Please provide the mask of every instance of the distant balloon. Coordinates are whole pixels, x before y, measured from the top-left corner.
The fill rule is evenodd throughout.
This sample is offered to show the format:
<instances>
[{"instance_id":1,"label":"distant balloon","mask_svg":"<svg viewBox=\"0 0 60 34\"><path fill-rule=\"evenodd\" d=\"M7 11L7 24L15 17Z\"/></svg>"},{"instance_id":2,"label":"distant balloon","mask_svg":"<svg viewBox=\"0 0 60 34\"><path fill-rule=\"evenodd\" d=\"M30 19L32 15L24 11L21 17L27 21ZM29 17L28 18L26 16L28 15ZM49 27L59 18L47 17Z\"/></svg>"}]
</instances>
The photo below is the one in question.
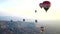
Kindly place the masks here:
<instances>
[{"instance_id":1,"label":"distant balloon","mask_svg":"<svg viewBox=\"0 0 60 34\"><path fill-rule=\"evenodd\" d=\"M25 19L22 20L25 21Z\"/></svg>"},{"instance_id":2,"label":"distant balloon","mask_svg":"<svg viewBox=\"0 0 60 34\"><path fill-rule=\"evenodd\" d=\"M44 27L40 27L42 32L44 31Z\"/></svg>"},{"instance_id":3,"label":"distant balloon","mask_svg":"<svg viewBox=\"0 0 60 34\"><path fill-rule=\"evenodd\" d=\"M35 10L35 14L37 11L38 10Z\"/></svg>"},{"instance_id":4,"label":"distant balloon","mask_svg":"<svg viewBox=\"0 0 60 34\"><path fill-rule=\"evenodd\" d=\"M37 23L37 20L34 21Z\"/></svg>"},{"instance_id":5,"label":"distant balloon","mask_svg":"<svg viewBox=\"0 0 60 34\"><path fill-rule=\"evenodd\" d=\"M39 5L42 9L42 6L46 12L48 12L46 11L50 8L51 4L49 1L44 1L44 2L39 4Z\"/></svg>"},{"instance_id":6,"label":"distant balloon","mask_svg":"<svg viewBox=\"0 0 60 34\"><path fill-rule=\"evenodd\" d=\"M38 5L42 8L43 7L43 3L41 3Z\"/></svg>"}]
</instances>

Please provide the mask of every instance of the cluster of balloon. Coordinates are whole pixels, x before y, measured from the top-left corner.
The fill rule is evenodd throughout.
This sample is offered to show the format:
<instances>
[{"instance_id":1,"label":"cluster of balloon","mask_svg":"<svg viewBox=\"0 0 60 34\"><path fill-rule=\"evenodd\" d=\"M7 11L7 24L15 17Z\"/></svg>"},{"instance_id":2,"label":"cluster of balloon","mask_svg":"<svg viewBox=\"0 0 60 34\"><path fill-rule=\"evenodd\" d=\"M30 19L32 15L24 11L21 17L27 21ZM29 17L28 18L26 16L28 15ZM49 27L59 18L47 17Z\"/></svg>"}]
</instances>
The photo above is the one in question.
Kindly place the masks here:
<instances>
[{"instance_id":1,"label":"cluster of balloon","mask_svg":"<svg viewBox=\"0 0 60 34\"><path fill-rule=\"evenodd\" d=\"M48 12L46 11L50 8L51 4L49 1L44 1L43 3L39 3L40 8L44 8L45 11Z\"/></svg>"}]
</instances>

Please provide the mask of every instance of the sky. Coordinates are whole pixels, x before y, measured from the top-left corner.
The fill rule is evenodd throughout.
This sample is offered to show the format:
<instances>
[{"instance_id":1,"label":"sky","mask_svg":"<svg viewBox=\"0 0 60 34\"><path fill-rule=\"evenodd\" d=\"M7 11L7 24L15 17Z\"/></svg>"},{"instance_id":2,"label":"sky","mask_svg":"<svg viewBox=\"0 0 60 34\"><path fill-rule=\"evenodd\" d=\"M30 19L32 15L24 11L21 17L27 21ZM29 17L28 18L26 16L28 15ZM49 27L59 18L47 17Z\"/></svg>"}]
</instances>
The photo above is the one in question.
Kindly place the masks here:
<instances>
[{"instance_id":1,"label":"sky","mask_svg":"<svg viewBox=\"0 0 60 34\"><path fill-rule=\"evenodd\" d=\"M59 2L60 4L60 0L56 1L58 0L52 0L54 1L50 0L0 0L0 16L15 16L21 18L19 17L27 19L31 19L44 20L60 20L60 6ZM42 9L39 7L39 3L42 3L44 1L50 1L51 2L51 6L47 12L47 14L43 8ZM37 13L35 13L35 10L37 10Z\"/></svg>"}]
</instances>

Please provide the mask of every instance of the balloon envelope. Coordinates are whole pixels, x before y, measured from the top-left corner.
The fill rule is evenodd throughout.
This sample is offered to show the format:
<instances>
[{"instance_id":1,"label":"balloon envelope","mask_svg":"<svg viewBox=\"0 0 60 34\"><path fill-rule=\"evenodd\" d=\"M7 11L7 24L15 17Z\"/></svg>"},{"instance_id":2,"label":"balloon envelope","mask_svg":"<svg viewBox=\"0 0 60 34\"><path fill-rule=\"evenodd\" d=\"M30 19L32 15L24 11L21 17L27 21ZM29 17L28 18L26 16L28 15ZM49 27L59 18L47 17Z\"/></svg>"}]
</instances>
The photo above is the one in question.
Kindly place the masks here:
<instances>
[{"instance_id":1,"label":"balloon envelope","mask_svg":"<svg viewBox=\"0 0 60 34\"><path fill-rule=\"evenodd\" d=\"M37 20L34 21L37 23Z\"/></svg>"},{"instance_id":2,"label":"balloon envelope","mask_svg":"<svg viewBox=\"0 0 60 34\"><path fill-rule=\"evenodd\" d=\"M45 11L47 12L47 11L50 7L51 3L48 1L44 1L43 3L39 3L40 8L44 8Z\"/></svg>"},{"instance_id":3,"label":"balloon envelope","mask_svg":"<svg viewBox=\"0 0 60 34\"><path fill-rule=\"evenodd\" d=\"M43 8L45 9L46 13L47 11L50 7L50 4L52 4L48 1L44 1L43 4Z\"/></svg>"},{"instance_id":4,"label":"balloon envelope","mask_svg":"<svg viewBox=\"0 0 60 34\"><path fill-rule=\"evenodd\" d=\"M43 7L43 3L41 3L38 5L42 8Z\"/></svg>"},{"instance_id":5,"label":"balloon envelope","mask_svg":"<svg viewBox=\"0 0 60 34\"><path fill-rule=\"evenodd\" d=\"M52 4L48 1L44 1L43 4Z\"/></svg>"},{"instance_id":6,"label":"balloon envelope","mask_svg":"<svg viewBox=\"0 0 60 34\"><path fill-rule=\"evenodd\" d=\"M35 14L37 11L38 10L35 10Z\"/></svg>"},{"instance_id":7,"label":"balloon envelope","mask_svg":"<svg viewBox=\"0 0 60 34\"><path fill-rule=\"evenodd\" d=\"M25 21L25 19L22 20Z\"/></svg>"}]
</instances>

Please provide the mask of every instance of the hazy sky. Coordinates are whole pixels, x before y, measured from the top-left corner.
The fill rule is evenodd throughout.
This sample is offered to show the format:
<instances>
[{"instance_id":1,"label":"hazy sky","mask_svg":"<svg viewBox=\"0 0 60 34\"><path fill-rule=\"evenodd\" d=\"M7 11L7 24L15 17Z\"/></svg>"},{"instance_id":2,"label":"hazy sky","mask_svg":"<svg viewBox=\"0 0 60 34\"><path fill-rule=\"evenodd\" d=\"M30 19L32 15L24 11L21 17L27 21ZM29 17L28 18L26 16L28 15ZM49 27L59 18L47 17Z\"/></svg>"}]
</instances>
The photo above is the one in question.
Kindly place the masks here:
<instances>
[{"instance_id":1,"label":"hazy sky","mask_svg":"<svg viewBox=\"0 0 60 34\"><path fill-rule=\"evenodd\" d=\"M51 2L51 6L47 13L46 13L44 9L42 9L39 7L39 3L41 3L46 0L0 0L0 16L14 16L21 17L27 19L32 19L45 20L60 20L60 3L59 5L60 1L60 0L56 1L58 0L47 0ZM36 10L37 10L37 13L33 12Z\"/></svg>"}]
</instances>

